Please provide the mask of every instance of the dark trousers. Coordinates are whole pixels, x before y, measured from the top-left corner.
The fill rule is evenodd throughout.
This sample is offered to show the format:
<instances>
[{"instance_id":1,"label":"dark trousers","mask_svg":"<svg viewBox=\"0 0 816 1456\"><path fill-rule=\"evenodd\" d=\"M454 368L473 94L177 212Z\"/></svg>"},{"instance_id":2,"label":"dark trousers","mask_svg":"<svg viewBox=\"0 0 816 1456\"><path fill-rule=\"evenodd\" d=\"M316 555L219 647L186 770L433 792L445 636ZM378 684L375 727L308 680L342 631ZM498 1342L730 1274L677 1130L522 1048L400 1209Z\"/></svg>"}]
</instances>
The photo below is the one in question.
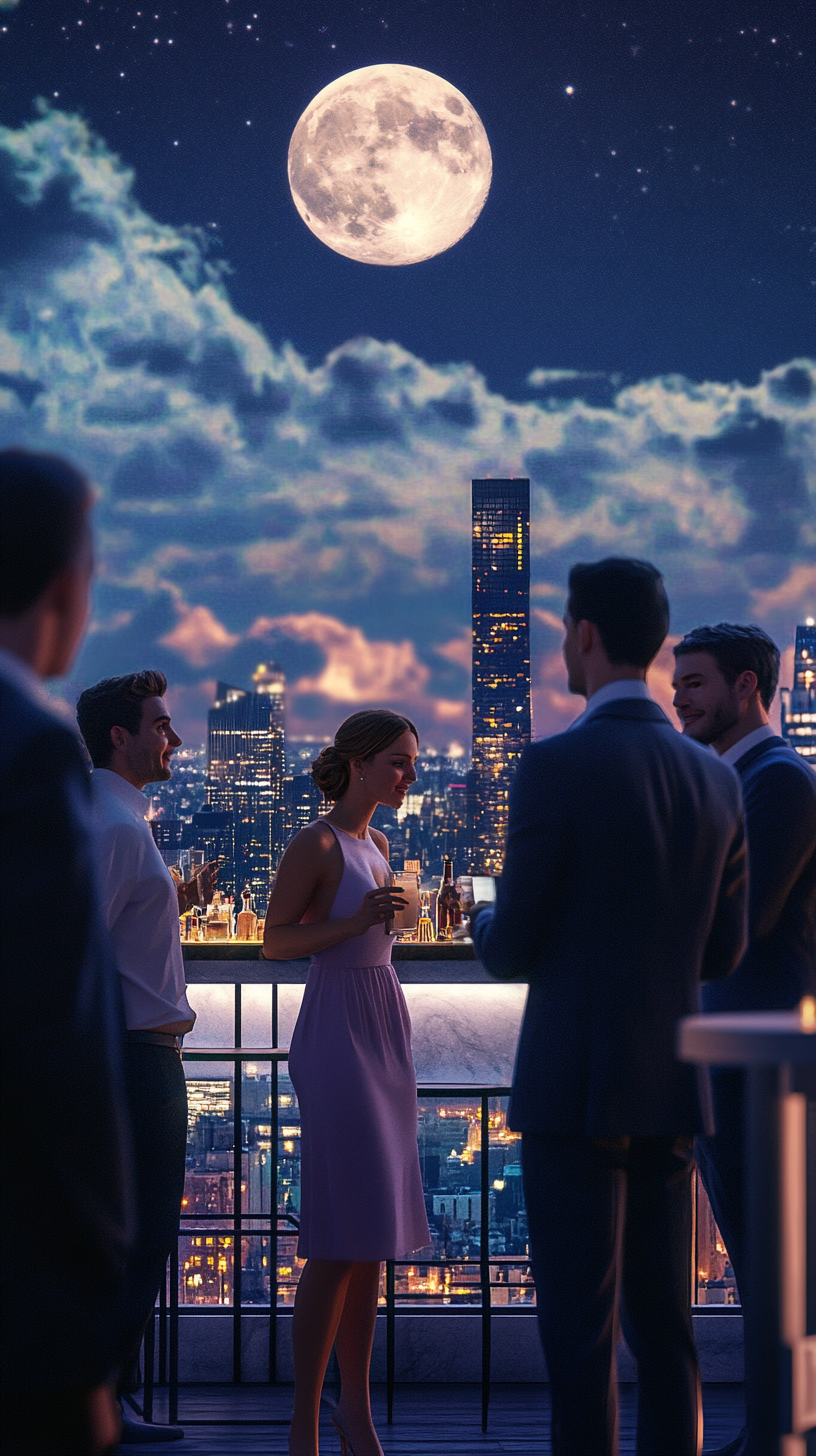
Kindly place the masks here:
<instances>
[{"instance_id":1,"label":"dark trousers","mask_svg":"<svg viewBox=\"0 0 816 1456\"><path fill-rule=\"evenodd\" d=\"M184 1187L187 1122L186 1082L181 1059L173 1048L127 1042L125 1058L126 1087L132 1127L138 1228L136 1242L126 1262L120 1308L122 1367L119 1390L121 1395L139 1388L138 1358L144 1332L165 1274L168 1257L178 1234L181 1201Z\"/></svg>"},{"instance_id":2,"label":"dark trousers","mask_svg":"<svg viewBox=\"0 0 816 1456\"><path fill-rule=\"evenodd\" d=\"M744 1150L744 1105L745 1073L739 1069L719 1068L712 1070L711 1078L714 1118L717 1131L713 1136L697 1138L696 1153L699 1170L716 1221L733 1267L741 1300L746 1290L744 1192L745 1165Z\"/></svg>"},{"instance_id":3,"label":"dark trousers","mask_svg":"<svg viewBox=\"0 0 816 1456\"><path fill-rule=\"evenodd\" d=\"M638 1364L639 1392L637 1456L696 1456L701 1394L690 1312L691 1184L694 1165L692 1138L580 1138L524 1133L522 1139L523 1174L539 1327L551 1385L553 1454L559 1456L614 1456L618 1449L615 1351L619 1295L625 1300L628 1340Z\"/></svg>"}]
</instances>

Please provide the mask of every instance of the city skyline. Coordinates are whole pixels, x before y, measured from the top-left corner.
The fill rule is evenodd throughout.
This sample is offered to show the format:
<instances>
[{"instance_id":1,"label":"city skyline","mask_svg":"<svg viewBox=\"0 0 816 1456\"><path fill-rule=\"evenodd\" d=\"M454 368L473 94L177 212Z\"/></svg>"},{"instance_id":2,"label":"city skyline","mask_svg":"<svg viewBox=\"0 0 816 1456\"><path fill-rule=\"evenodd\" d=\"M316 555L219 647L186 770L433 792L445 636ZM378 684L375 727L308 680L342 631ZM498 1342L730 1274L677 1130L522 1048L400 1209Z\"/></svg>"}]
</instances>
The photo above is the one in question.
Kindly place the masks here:
<instances>
[{"instance_id":1,"label":"city skyline","mask_svg":"<svg viewBox=\"0 0 816 1456\"><path fill-rule=\"evenodd\" d=\"M244 794L244 872L235 859L236 829L234 778L240 761L265 778L270 764L252 763L255 753L252 724L247 742L241 742L240 716L254 695L248 690L219 683L214 714L218 719L226 705L231 721L226 733L226 719L208 746L183 748L175 758L173 778L165 784L147 786L153 835L166 863L188 870L190 848L206 859L222 858L219 886L239 906L243 887L249 883L256 911L263 915L270 879L281 853L295 833L330 808L311 778L309 766L323 745L319 737L309 741L286 738L283 677L276 668L272 676L278 689L275 788L255 782L253 803L267 795L270 808L258 811L269 819L270 850L267 859L248 873L249 857L259 849L257 826L249 833L251 795ZM515 711L516 688L528 667L523 641L517 654L520 671L506 677L506 704L500 692L502 672L495 665L495 643L490 624L502 626L514 614L474 611L474 633L481 631L482 616L488 624L473 679L474 713L481 697L483 739L478 763L462 752L454 758L426 750L417 759L418 780L399 812L379 806L372 822L388 836L392 866L399 871L406 860L418 860L426 878L438 876L447 857L453 861L456 873L501 873L508 794L514 768L526 740L523 733L503 737L507 719L498 710L509 705ZM782 732L792 747L806 758L813 758L816 735L816 628L811 621L796 626L796 667L791 688L782 680L774 706L782 718ZM506 536L502 521L479 520L479 535L474 542L474 582L493 566L491 541ZM206 762L216 740L230 743L212 776ZM524 486L524 482L491 482L498 495L504 485ZM483 608L489 605L475 589L474 602ZM670 703L665 703L671 721L679 728ZM526 503L515 504L523 517Z\"/></svg>"},{"instance_id":2,"label":"city skyline","mask_svg":"<svg viewBox=\"0 0 816 1456\"><path fill-rule=\"evenodd\" d=\"M481 1119L478 1099L461 1092L442 1097L419 1096L418 1150L431 1242L398 1269L398 1293L404 1299L433 1297L444 1305L480 1303L479 1260L482 1232L481 1187ZM291 1307L304 1261L296 1258L297 1222L300 1209L300 1114L288 1072L249 1064L241 1080L242 1303L268 1306L272 1290L271 1243L267 1228L273 1203L272 1172L277 1167L275 1206L280 1217L275 1278L278 1307ZM179 1247L179 1303L202 1305L233 1304L235 1236L230 1230L235 1211L234 1078L199 1080L194 1063L188 1070L189 1113L186 1176ZM488 1242L494 1283L491 1305L536 1304L529 1262L529 1237L521 1174L520 1135L507 1128L507 1099L495 1097L489 1101ZM732 1304L739 1302L733 1272L701 1181L695 1178L696 1205L693 1303ZM277 1160L272 1157L273 1128L276 1132ZM441 1267L427 1264L428 1259L445 1261ZM272 1097L279 1104L273 1119Z\"/></svg>"}]
</instances>

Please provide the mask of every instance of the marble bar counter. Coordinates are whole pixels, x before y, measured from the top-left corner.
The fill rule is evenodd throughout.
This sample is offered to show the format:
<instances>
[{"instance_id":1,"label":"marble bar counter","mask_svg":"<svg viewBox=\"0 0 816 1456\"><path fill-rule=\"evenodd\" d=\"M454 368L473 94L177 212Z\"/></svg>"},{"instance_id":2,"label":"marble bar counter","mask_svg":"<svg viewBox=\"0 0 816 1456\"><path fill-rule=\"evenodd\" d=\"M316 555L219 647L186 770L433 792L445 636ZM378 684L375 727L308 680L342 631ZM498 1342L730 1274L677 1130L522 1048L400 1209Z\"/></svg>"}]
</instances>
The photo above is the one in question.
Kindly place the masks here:
<instances>
[{"instance_id":1,"label":"marble bar counter","mask_svg":"<svg viewBox=\"0 0 816 1456\"><path fill-rule=\"evenodd\" d=\"M510 1085L527 986L493 981L475 957L471 942L393 945L393 962L405 993L412 1024L412 1045L418 1081L426 1085L448 1084L504 1086ZM185 1039L185 1064L188 1076L210 1078L224 1076L218 1063L193 1063L195 1048L235 1046L235 986L240 986L240 1043L250 1047L277 1046L287 1049L301 1002L309 964L307 958L289 961L258 960L260 944L248 942L184 942L183 947L189 1000L197 1014L196 1026Z\"/></svg>"},{"instance_id":2,"label":"marble bar counter","mask_svg":"<svg viewBox=\"0 0 816 1456\"><path fill-rule=\"evenodd\" d=\"M259 960L261 942L212 941L208 942L182 942L187 983L211 984L224 983L236 984L305 983L309 962L308 958L288 960ZM401 983L468 983L495 984L476 957L470 940L441 943L403 943L393 945L392 960Z\"/></svg>"}]
</instances>

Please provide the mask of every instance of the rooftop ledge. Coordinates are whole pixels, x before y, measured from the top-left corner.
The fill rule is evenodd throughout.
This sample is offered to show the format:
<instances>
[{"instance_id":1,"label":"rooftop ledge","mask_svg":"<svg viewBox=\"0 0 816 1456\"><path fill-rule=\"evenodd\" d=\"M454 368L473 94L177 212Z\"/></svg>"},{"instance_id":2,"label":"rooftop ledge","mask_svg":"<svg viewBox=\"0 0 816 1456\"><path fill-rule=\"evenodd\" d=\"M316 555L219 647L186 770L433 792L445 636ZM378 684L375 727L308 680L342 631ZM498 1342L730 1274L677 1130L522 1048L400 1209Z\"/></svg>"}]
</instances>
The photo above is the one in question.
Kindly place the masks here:
<instances>
[{"instance_id":1,"label":"rooftop ledge","mask_svg":"<svg viewBox=\"0 0 816 1456\"><path fill-rule=\"evenodd\" d=\"M453 942L395 943L392 950L392 960L475 960L474 945L469 939ZM181 942L185 960L229 960L233 961L258 960L262 941L235 941ZM299 964L308 965L309 957L296 961L266 961L267 965L283 964L290 965Z\"/></svg>"},{"instance_id":2,"label":"rooftop ledge","mask_svg":"<svg viewBox=\"0 0 816 1456\"><path fill-rule=\"evenodd\" d=\"M308 958L285 960L259 960L261 942L214 941L210 942L182 942L186 979L190 983L240 982L245 983L305 983L309 962ZM400 981L404 983L469 983L496 984L476 958L472 941L400 943L392 945L392 959Z\"/></svg>"}]
</instances>

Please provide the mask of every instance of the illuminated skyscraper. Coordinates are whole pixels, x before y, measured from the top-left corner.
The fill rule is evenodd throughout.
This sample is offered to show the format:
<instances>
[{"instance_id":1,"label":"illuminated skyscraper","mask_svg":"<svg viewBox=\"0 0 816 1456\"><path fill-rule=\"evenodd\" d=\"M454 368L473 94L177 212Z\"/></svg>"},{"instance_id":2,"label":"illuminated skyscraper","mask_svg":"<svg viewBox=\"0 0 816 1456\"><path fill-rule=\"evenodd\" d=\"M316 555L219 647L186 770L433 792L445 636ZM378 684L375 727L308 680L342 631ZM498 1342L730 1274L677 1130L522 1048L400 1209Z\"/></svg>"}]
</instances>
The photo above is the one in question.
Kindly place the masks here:
<instances>
[{"instance_id":1,"label":"illuminated skyscraper","mask_svg":"<svg viewBox=\"0 0 816 1456\"><path fill-rule=\"evenodd\" d=\"M164 861L168 866L174 865L178 862L181 849L184 825L180 819L168 817L157 817L149 821L154 840Z\"/></svg>"},{"instance_id":2,"label":"illuminated skyscraper","mask_svg":"<svg viewBox=\"0 0 816 1456\"><path fill-rule=\"evenodd\" d=\"M271 879L284 848L283 802L284 758L284 674L277 664L260 664L253 676L253 692L223 683L217 685L216 700L208 716L208 769L209 803L213 810L232 813L234 829L234 880L222 887L237 896L248 881L259 913L263 915L268 899Z\"/></svg>"},{"instance_id":3,"label":"illuminated skyscraper","mask_svg":"<svg viewBox=\"0 0 816 1456\"><path fill-rule=\"evenodd\" d=\"M287 777L284 781L283 795L284 803L284 836L286 845L299 830L323 815L330 807L312 778L311 773L305 772Z\"/></svg>"},{"instance_id":4,"label":"illuminated skyscraper","mask_svg":"<svg viewBox=\"0 0 816 1456\"><path fill-rule=\"evenodd\" d=\"M471 805L471 868L478 873L500 873L507 827L509 789L523 749L530 742L531 720L529 602L529 546L530 492L528 479L492 479L472 481L472 601L473 647L472 684L473 747L469 797Z\"/></svg>"},{"instance_id":5,"label":"illuminated skyscraper","mask_svg":"<svg viewBox=\"0 0 816 1456\"><path fill-rule=\"evenodd\" d=\"M816 764L816 624L813 619L808 619L804 625L796 626L793 687L781 689L781 717L782 733L791 747L804 757L813 759Z\"/></svg>"}]
</instances>

